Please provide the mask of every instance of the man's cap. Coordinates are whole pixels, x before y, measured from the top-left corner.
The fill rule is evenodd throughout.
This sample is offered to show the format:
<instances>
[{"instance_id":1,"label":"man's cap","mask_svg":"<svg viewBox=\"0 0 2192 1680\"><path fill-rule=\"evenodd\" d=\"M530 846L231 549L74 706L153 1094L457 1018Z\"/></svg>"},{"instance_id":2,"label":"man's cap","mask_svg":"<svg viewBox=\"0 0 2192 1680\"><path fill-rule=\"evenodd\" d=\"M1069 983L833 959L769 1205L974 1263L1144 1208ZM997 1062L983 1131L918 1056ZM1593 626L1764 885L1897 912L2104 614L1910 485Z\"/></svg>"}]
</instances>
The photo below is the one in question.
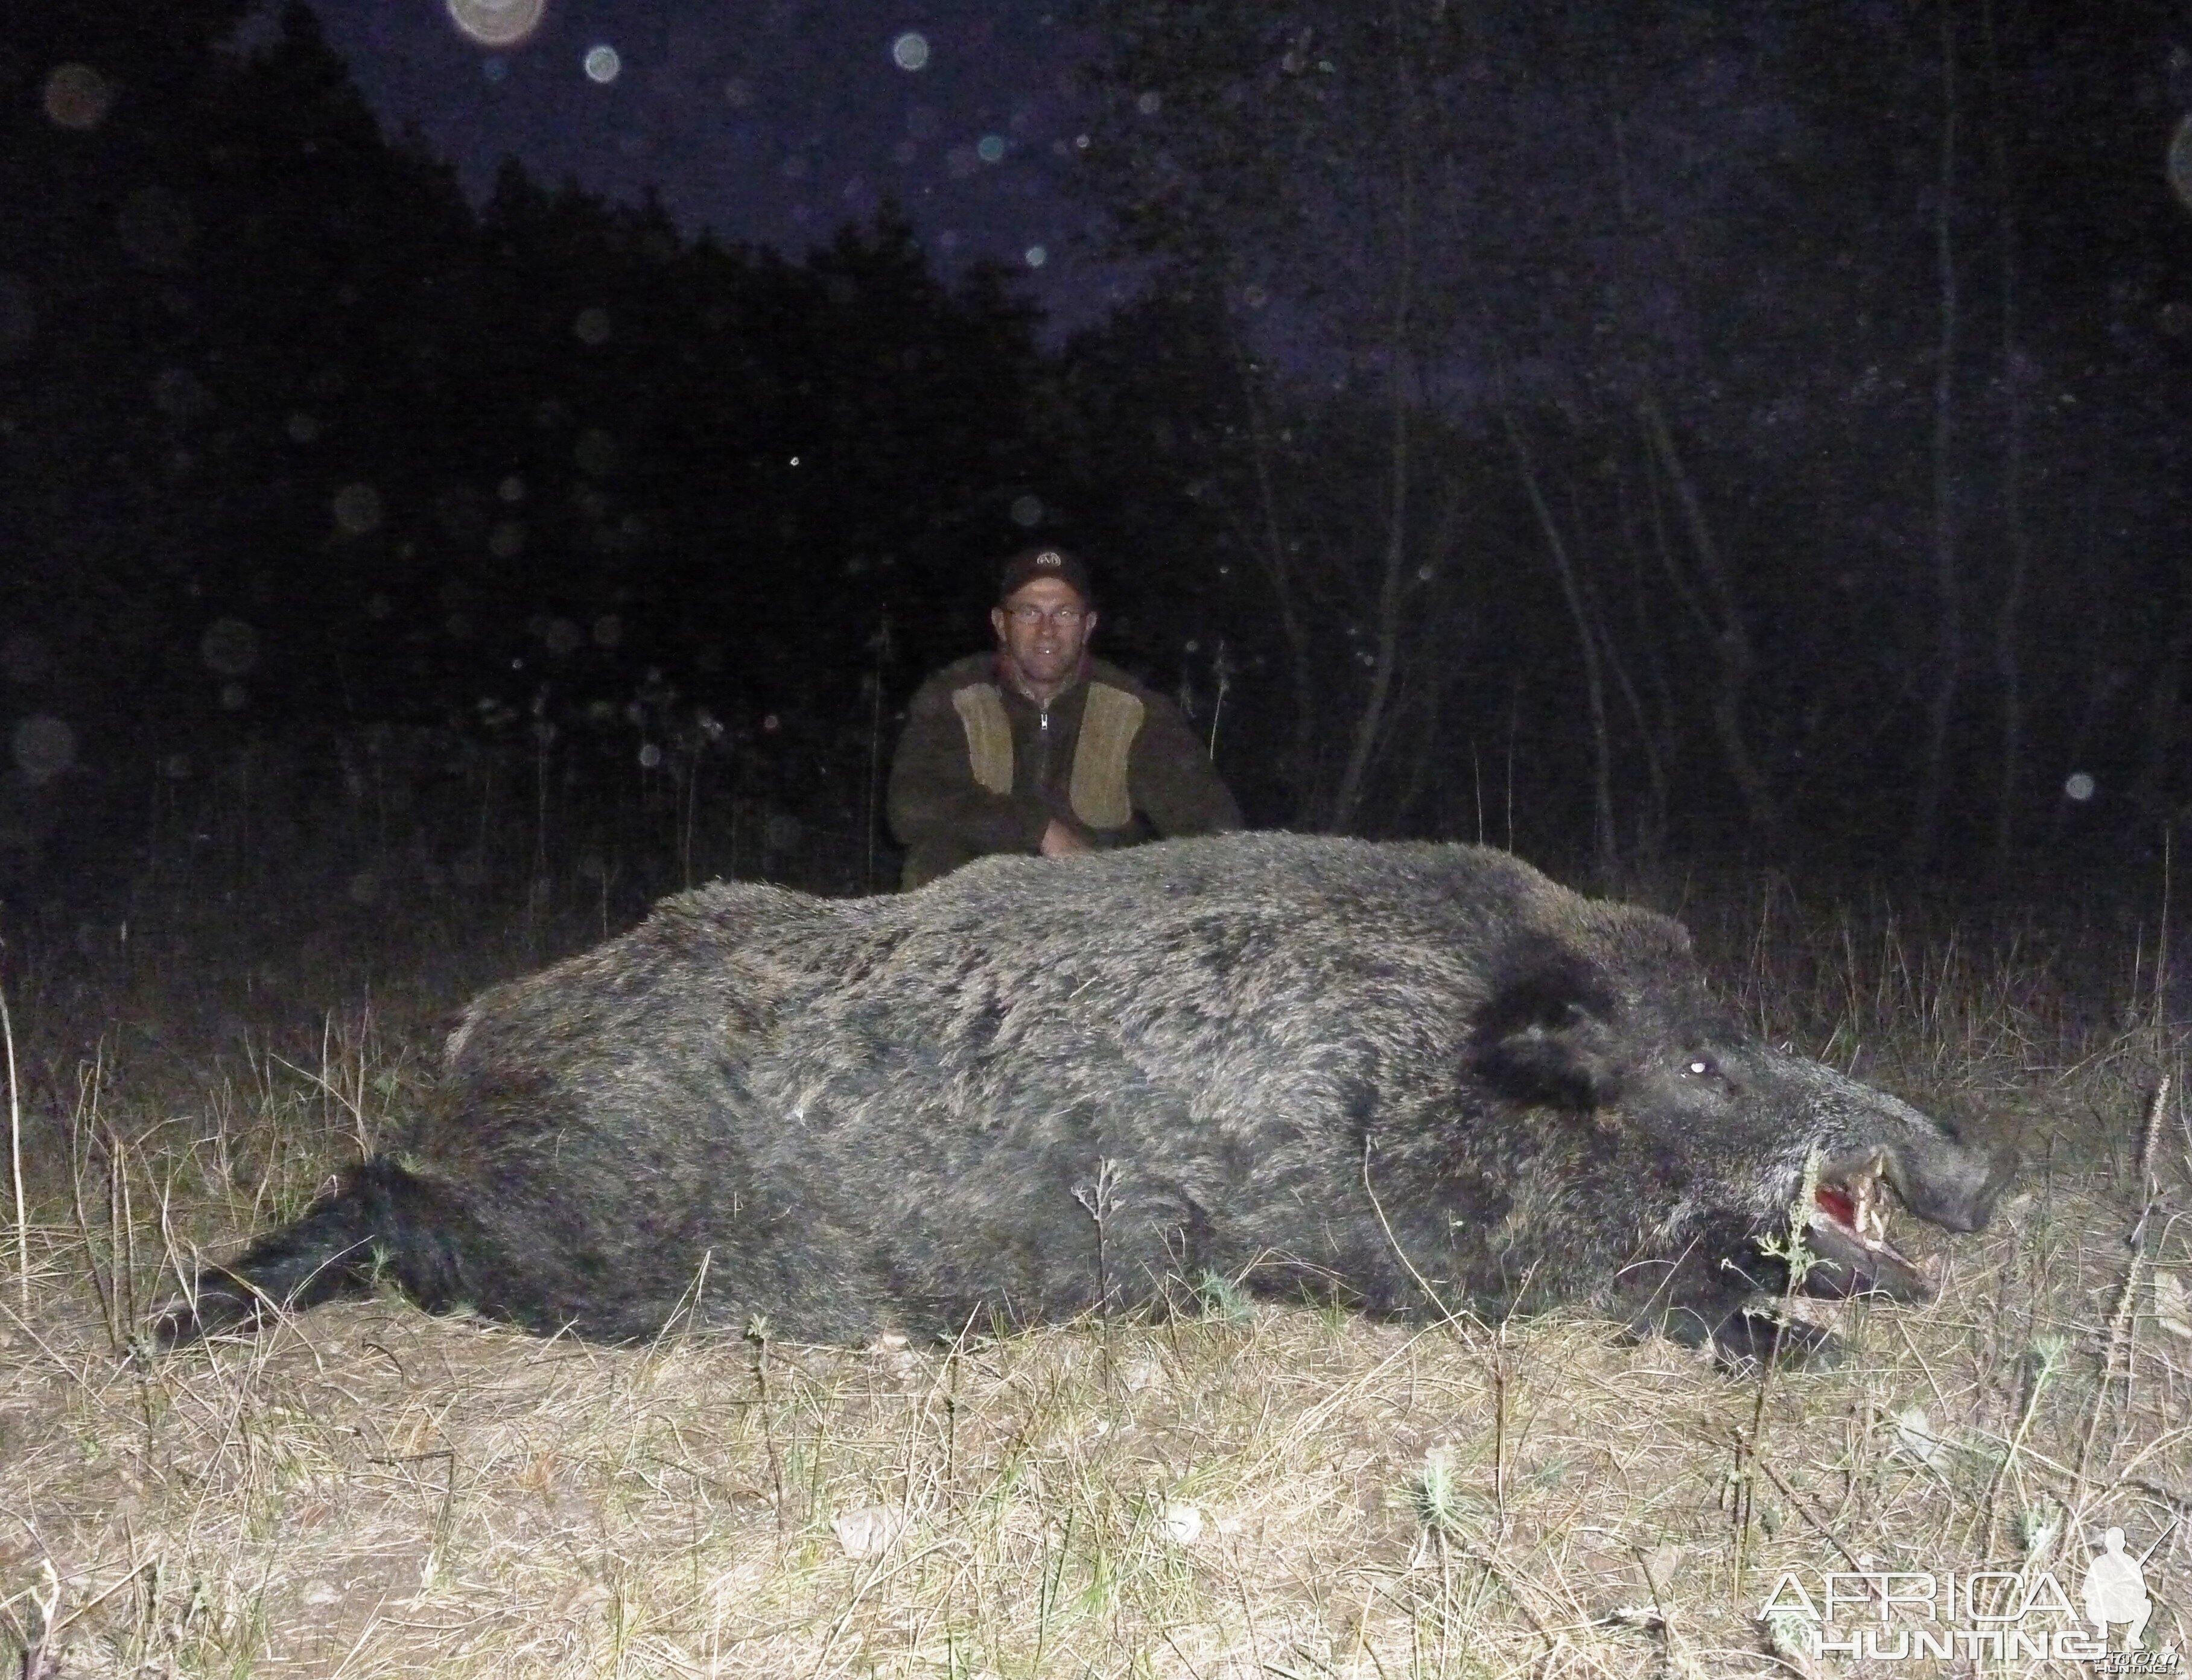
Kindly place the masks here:
<instances>
[{"instance_id":1,"label":"man's cap","mask_svg":"<svg viewBox=\"0 0 2192 1680\"><path fill-rule=\"evenodd\" d=\"M1030 582L1047 578L1059 579L1073 589L1086 603L1094 600L1088 569L1076 556L1056 546L1042 546L1022 550L1008 560L1002 569L998 600L1002 602Z\"/></svg>"}]
</instances>

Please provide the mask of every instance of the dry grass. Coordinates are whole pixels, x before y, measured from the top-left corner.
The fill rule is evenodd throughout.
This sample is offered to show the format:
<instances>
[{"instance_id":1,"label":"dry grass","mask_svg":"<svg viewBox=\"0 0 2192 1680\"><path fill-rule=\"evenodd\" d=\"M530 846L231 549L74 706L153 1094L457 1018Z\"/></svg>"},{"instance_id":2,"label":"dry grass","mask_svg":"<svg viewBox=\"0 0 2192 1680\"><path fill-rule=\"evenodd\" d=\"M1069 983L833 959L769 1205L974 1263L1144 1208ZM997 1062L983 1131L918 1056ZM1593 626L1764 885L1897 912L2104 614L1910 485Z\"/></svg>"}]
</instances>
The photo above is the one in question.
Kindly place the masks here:
<instances>
[{"instance_id":1,"label":"dry grass","mask_svg":"<svg viewBox=\"0 0 2192 1680\"><path fill-rule=\"evenodd\" d=\"M2192 1283L2184 1109L2149 1098L2165 1073L2183 1091L2184 1045L2147 1016L2074 1006L2058 961L2032 945L1975 955L1939 938L1783 914L1717 938L1768 1030L2024 1137L2034 1169L1990 1233L1955 1243L1943 1299L1927 1309L1844 1310L1856 1352L1837 1371L1733 1383L1666 1342L1628 1343L1588 1315L1413 1330L1294 1309L1161 1324L1087 1323L945 1348L816 1349L699 1333L613 1351L373 1301L157 1360L133 1351L146 1307L191 1252L284 1216L414 1097L432 1008L357 1012L277 1053L247 1010L209 1010L214 1057L157 1030L159 1004L140 990L95 1051L68 1053L53 981L15 998L16 1030L45 1033L25 1096L28 1261L0 1292L0 1648L48 1674L831 1675L1318 1677L1966 1673L1981 1669L1778 1653L1756 1611L1780 1572L1858 1569L2055 1570L2071 1594L2102 1526L2125 1527L2160 1603L2148 1643L2183 1642L2192 1611L2192 1335L2161 1277ZM2092 1671L2019 1660L1984 1672Z\"/></svg>"}]
</instances>

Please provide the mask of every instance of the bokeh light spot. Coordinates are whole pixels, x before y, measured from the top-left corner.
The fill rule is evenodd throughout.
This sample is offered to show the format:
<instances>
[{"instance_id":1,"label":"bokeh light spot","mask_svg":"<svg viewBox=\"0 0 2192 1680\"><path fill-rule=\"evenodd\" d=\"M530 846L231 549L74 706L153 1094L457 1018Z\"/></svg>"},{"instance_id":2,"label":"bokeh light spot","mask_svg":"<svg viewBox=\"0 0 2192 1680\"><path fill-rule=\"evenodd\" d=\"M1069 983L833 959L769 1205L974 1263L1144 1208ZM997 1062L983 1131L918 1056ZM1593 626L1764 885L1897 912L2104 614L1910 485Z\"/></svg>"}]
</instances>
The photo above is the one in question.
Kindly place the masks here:
<instances>
[{"instance_id":1,"label":"bokeh light spot","mask_svg":"<svg viewBox=\"0 0 2192 1680\"><path fill-rule=\"evenodd\" d=\"M316 416L302 410L291 413L285 421L285 433L293 442L304 445L313 441L319 436L320 424Z\"/></svg>"},{"instance_id":2,"label":"bokeh light spot","mask_svg":"<svg viewBox=\"0 0 2192 1680\"><path fill-rule=\"evenodd\" d=\"M1044 511L1044 504L1039 498L1030 493L1016 498L1010 507L1009 516L1014 523L1023 527L1031 527L1040 522Z\"/></svg>"},{"instance_id":3,"label":"bokeh light spot","mask_svg":"<svg viewBox=\"0 0 2192 1680\"><path fill-rule=\"evenodd\" d=\"M643 769L653 769L659 766L663 759L662 750L659 745L652 742L642 744L638 754L638 760Z\"/></svg>"},{"instance_id":4,"label":"bokeh light spot","mask_svg":"<svg viewBox=\"0 0 2192 1680\"><path fill-rule=\"evenodd\" d=\"M991 134L982 136L974 150L982 162L993 164L1002 161L1006 151L1006 142L1001 135Z\"/></svg>"},{"instance_id":5,"label":"bokeh light spot","mask_svg":"<svg viewBox=\"0 0 2192 1680\"><path fill-rule=\"evenodd\" d=\"M1043 245L1036 244L1028 248L1025 254L1025 260L1030 268L1042 268L1047 260L1047 248Z\"/></svg>"},{"instance_id":6,"label":"bokeh light spot","mask_svg":"<svg viewBox=\"0 0 2192 1680\"><path fill-rule=\"evenodd\" d=\"M617 78L621 70L620 56L612 46L604 43L593 46L585 54L582 62L584 71L589 79L598 84L606 85Z\"/></svg>"},{"instance_id":7,"label":"bokeh light spot","mask_svg":"<svg viewBox=\"0 0 2192 1680\"><path fill-rule=\"evenodd\" d=\"M2172 134L2166 157L2166 174L2172 187L2181 202L2189 210L2192 210L2192 115L2188 115L2179 122Z\"/></svg>"},{"instance_id":8,"label":"bokeh light spot","mask_svg":"<svg viewBox=\"0 0 2192 1680\"><path fill-rule=\"evenodd\" d=\"M243 710L248 703L248 692L241 682L231 681L223 685L220 691L220 703L223 709L232 712Z\"/></svg>"},{"instance_id":9,"label":"bokeh light spot","mask_svg":"<svg viewBox=\"0 0 2192 1680\"><path fill-rule=\"evenodd\" d=\"M727 103L734 109L744 110L752 102L752 90L750 83L743 78L734 77L727 80L723 88L723 95Z\"/></svg>"},{"instance_id":10,"label":"bokeh light spot","mask_svg":"<svg viewBox=\"0 0 2192 1680\"><path fill-rule=\"evenodd\" d=\"M577 338L590 347L597 347L607 342L611 334L611 322L608 310L597 305L581 310L574 319L573 330Z\"/></svg>"},{"instance_id":11,"label":"bokeh light spot","mask_svg":"<svg viewBox=\"0 0 2192 1680\"><path fill-rule=\"evenodd\" d=\"M341 487L333 499L333 513L338 528L346 535L357 536L368 533L380 526L383 515L382 498L377 489L368 483L357 482Z\"/></svg>"},{"instance_id":12,"label":"bokeh light spot","mask_svg":"<svg viewBox=\"0 0 2192 1680\"><path fill-rule=\"evenodd\" d=\"M259 634L251 624L230 616L216 619L202 635L199 652L204 665L214 674L226 677L239 677L250 672L259 661Z\"/></svg>"},{"instance_id":13,"label":"bokeh light spot","mask_svg":"<svg viewBox=\"0 0 2192 1680\"><path fill-rule=\"evenodd\" d=\"M446 0L446 9L450 20L461 33L482 46L506 48L523 42L536 30L545 11L545 0Z\"/></svg>"},{"instance_id":14,"label":"bokeh light spot","mask_svg":"<svg viewBox=\"0 0 2192 1680\"><path fill-rule=\"evenodd\" d=\"M1162 110L1162 98L1161 93L1152 90L1143 93L1136 101L1137 109L1143 116L1154 116Z\"/></svg>"},{"instance_id":15,"label":"bokeh light spot","mask_svg":"<svg viewBox=\"0 0 2192 1680\"><path fill-rule=\"evenodd\" d=\"M496 493L499 499L507 504L517 504L525 499L528 489L522 476L513 474L505 476L499 483Z\"/></svg>"},{"instance_id":16,"label":"bokeh light spot","mask_svg":"<svg viewBox=\"0 0 2192 1680\"><path fill-rule=\"evenodd\" d=\"M34 783L49 780L69 769L75 759L76 738L73 729L61 719L41 713L20 720L12 733L13 758L20 769Z\"/></svg>"},{"instance_id":17,"label":"bokeh light spot","mask_svg":"<svg viewBox=\"0 0 2192 1680\"><path fill-rule=\"evenodd\" d=\"M374 904L380 896L380 885L377 874L370 869L361 869L351 877L348 886L348 895L353 903L362 906Z\"/></svg>"},{"instance_id":18,"label":"bokeh light spot","mask_svg":"<svg viewBox=\"0 0 2192 1680\"><path fill-rule=\"evenodd\" d=\"M929 59L929 44L924 35L911 31L899 34L892 43L891 53L893 60L901 70L916 71L924 68Z\"/></svg>"},{"instance_id":19,"label":"bokeh light spot","mask_svg":"<svg viewBox=\"0 0 2192 1680\"><path fill-rule=\"evenodd\" d=\"M86 132L98 126L106 115L113 100L113 87L98 70L81 63L67 63L58 66L47 76L43 92L43 104L48 117L59 127Z\"/></svg>"},{"instance_id":20,"label":"bokeh light spot","mask_svg":"<svg viewBox=\"0 0 2192 1680\"><path fill-rule=\"evenodd\" d=\"M2092 800L2097 791L2097 783L2093 776L2083 772L2072 773L2066 780L2064 787L2064 795L2075 803L2083 803Z\"/></svg>"}]
</instances>

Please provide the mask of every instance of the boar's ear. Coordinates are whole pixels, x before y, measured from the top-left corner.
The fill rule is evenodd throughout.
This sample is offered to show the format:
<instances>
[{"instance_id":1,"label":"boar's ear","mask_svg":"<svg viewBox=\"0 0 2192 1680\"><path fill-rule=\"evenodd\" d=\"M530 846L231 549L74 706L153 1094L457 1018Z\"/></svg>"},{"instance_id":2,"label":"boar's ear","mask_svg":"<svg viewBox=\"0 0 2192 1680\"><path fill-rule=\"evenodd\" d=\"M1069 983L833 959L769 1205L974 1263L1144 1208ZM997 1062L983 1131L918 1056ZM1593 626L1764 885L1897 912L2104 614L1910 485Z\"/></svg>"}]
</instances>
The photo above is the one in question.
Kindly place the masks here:
<instances>
[{"instance_id":1,"label":"boar's ear","mask_svg":"<svg viewBox=\"0 0 2192 1680\"><path fill-rule=\"evenodd\" d=\"M1621 1061L1613 1021L1617 999L1606 977L1579 954L1554 947L1534 949L1507 971L1480 1011L1470 1040L1475 1069L1504 1095L1516 1100L1576 1108L1595 1108L1612 1101L1618 1086Z\"/></svg>"}]
</instances>

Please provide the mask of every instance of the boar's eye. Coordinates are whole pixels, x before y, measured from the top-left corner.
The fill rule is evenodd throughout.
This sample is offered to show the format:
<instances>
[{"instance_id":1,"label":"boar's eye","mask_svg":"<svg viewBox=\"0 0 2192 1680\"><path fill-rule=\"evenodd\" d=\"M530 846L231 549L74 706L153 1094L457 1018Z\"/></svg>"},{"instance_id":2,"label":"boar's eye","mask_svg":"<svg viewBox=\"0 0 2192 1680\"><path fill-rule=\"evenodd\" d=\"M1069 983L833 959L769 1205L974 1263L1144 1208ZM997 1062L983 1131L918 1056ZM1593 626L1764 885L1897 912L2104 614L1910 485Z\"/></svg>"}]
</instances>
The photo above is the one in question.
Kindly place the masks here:
<instances>
[{"instance_id":1,"label":"boar's eye","mask_svg":"<svg viewBox=\"0 0 2192 1680\"><path fill-rule=\"evenodd\" d=\"M1683 1072L1687 1076L1696 1079L1710 1079L1719 1076L1720 1070L1716 1063L1708 1056L1694 1056L1685 1063Z\"/></svg>"}]
</instances>

